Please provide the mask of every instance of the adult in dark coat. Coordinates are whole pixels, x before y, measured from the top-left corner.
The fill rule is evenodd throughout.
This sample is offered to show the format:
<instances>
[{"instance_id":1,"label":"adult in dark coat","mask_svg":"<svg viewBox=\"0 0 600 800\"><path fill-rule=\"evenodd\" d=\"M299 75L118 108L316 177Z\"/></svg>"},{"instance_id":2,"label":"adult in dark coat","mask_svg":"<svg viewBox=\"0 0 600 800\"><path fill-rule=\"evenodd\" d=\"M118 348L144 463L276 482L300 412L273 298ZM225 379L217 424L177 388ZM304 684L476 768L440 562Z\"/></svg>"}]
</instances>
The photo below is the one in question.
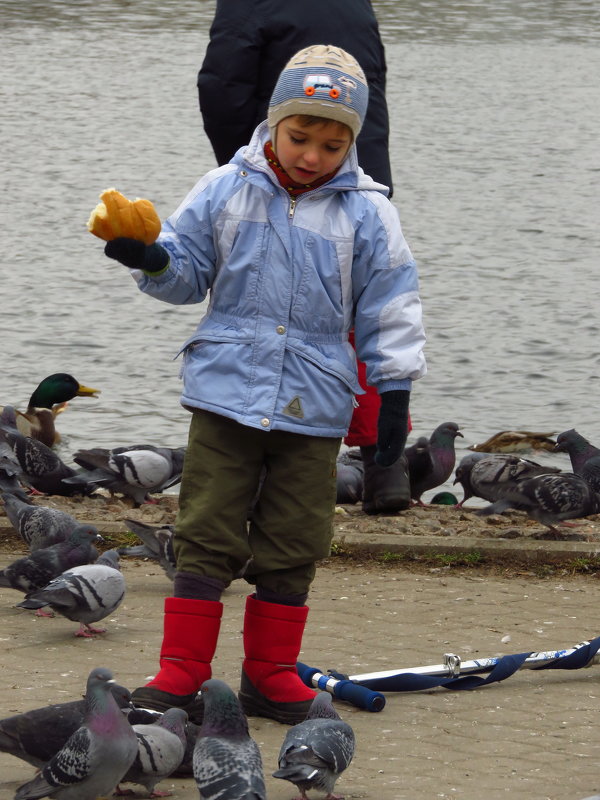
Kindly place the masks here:
<instances>
[{"instance_id":1,"label":"adult in dark coat","mask_svg":"<svg viewBox=\"0 0 600 800\"><path fill-rule=\"evenodd\" d=\"M386 59L377 21L370 0L226 0L217 0L215 15L210 30L210 39L197 80L200 108L205 129L219 165L227 163L238 149L248 144L257 125L267 117L267 107L278 76L290 58L302 48L317 44L329 44L340 47L354 56L364 71L369 87L369 101L365 121L356 143L360 167L376 181L388 186L390 198L393 190L388 146L389 120L386 98ZM359 361L359 380L366 393L357 397L358 401L345 442L350 447L359 446L364 466L362 497L363 510L369 514L393 513L407 508L410 502L410 485L404 456L389 468L381 467L374 462L380 401L377 391L366 383L363 366Z\"/></svg>"},{"instance_id":2,"label":"adult in dark coat","mask_svg":"<svg viewBox=\"0 0 600 800\"><path fill-rule=\"evenodd\" d=\"M210 31L210 40L197 81L200 107L205 130L220 165L228 162L237 150L248 143L256 126L266 118L267 106L278 76L290 57L304 47L316 44L331 44L343 48L357 59L364 71L369 85L369 103L366 118L357 142L359 165L374 179L393 190L388 149L389 121L385 94L386 82L386 61L377 21L370 0L233 0L217 0L215 16Z\"/></svg>"}]
</instances>

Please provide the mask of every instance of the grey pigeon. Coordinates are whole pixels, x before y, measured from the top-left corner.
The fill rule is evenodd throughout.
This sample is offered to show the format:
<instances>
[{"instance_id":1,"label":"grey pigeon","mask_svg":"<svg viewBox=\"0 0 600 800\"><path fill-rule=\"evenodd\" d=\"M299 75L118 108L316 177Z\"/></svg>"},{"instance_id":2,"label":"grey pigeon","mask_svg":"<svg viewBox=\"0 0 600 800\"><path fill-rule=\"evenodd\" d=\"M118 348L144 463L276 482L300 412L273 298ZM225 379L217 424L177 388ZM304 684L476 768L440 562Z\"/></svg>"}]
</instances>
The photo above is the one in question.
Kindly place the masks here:
<instances>
[{"instance_id":1,"label":"grey pigeon","mask_svg":"<svg viewBox=\"0 0 600 800\"><path fill-rule=\"evenodd\" d=\"M463 499L456 505L461 508L466 501L475 495L471 484L470 477L471 471L475 463L488 455L482 452L471 452L463 457L456 468L455 473L455 478L452 485L460 483L463 489Z\"/></svg>"},{"instance_id":2,"label":"grey pigeon","mask_svg":"<svg viewBox=\"0 0 600 800\"><path fill-rule=\"evenodd\" d=\"M152 797L166 796L170 793L154 791L157 783L173 774L180 766L184 757L187 743L186 734L187 713L181 708L171 708L166 711L154 722L146 724L134 724L133 729L138 739L138 753L133 763L120 782L125 783L136 783L145 787Z\"/></svg>"},{"instance_id":3,"label":"grey pigeon","mask_svg":"<svg viewBox=\"0 0 600 800\"><path fill-rule=\"evenodd\" d=\"M430 450L429 438L422 436L416 440L416 442L405 449L405 454L411 488L411 499L416 500L416 496L417 488L423 479L432 474L434 466Z\"/></svg>"},{"instance_id":4,"label":"grey pigeon","mask_svg":"<svg viewBox=\"0 0 600 800\"><path fill-rule=\"evenodd\" d=\"M340 797L333 794L334 785L341 774L349 765L353 757L355 748L355 738L353 730L349 724L341 720L332 703L331 695L327 692L319 692L312 703L305 721L295 725L287 731L279 753L278 764L280 768L273 772L273 777L283 779L292 783L300 790L302 798L306 798L308 790L315 789L326 793L326 800Z\"/></svg>"},{"instance_id":5,"label":"grey pigeon","mask_svg":"<svg viewBox=\"0 0 600 800\"><path fill-rule=\"evenodd\" d=\"M2 454L7 456L18 473L19 480L23 483L42 494L68 496L79 494L90 494L89 488L84 485L65 484L62 480L75 474L74 470L62 461L60 457L51 449L36 439L22 435L19 431L1 430L1 437L3 441Z\"/></svg>"},{"instance_id":6,"label":"grey pigeon","mask_svg":"<svg viewBox=\"0 0 600 800\"><path fill-rule=\"evenodd\" d=\"M0 412L0 428L4 429L17 430L17 413L15 407L11 405L5 405Z\"/></svg>"},{"instance_id":7,"label":"grey pigeon","mask_svg":"<svg viewBox=\"0 0 600 800\"><path fill-rule=\"evenodd\" d=\"M585 479L596 493L600 493L600 449L596 447L574 429L560 433L553 451L567 452L570 458L573 472Z\"/></svg>"},{"instance_id":8,"label":"grey pigeon","mask_svg":"<svg viewBox=\"0 0 600 800\"><path fill-rule=\"evenodd\" d=\"M10 445L6 441L4 434L9 431L13 432L17 432L16 423L16 409L12 406L5 406L0 413L0 491L3 493L9 493L15 495L25 502L31 502L19 479L19 474L22 472Z\"/></svg>"},{"instance_id":9,"label":"grey pigeon","mask_svg":"<svg viewBox=\"0 0 600 800\"><path fill-rule=\"evenodd\" d=\"M247 719L236 694L226 683L215 678L204 682L201 688L204 705L204 718L198 734L193 757L193 771L201 800L267 800L260 752L257 743L250 737Z\"/></svg>"},{"instance_id":10,"label":"grey pigeon","mask_svg":"<svg viewBox=\"0 0 600 800\"><path fill-rule=\"evenodd\" d=\"M77 451L73 456L73 460L82 467L80 471L64 479L66 484L84 486L88 492L103 487L112 493L120 493L132 498L137 505L152 501L148 496L152 492L160 492L180 482L186 447L175 448L157 447L150 445L134 445L129 447L119 447L111 449L97 448Z\"/></svg>"},{"instance_id":11,"label":"grey pigeon","mask_svg":"<svg viewBox=\"0 0 600 800\"><path fill-rule=\"evenodd\" d=\"M89 638L97 634L105 633L107 629L93 627L92 624L106 618L113 613L121 603L125 595L125 580L120 570L118 554L116 550L108 550L93 563L77 566L63 572L43 587L27 594L26 599L16 605L26 609L40 609L48 607L70 620L79 622L80 626L75 636Z\"/></svg>"},{"instance_id":12,"label":"grey pigeon","mask_svg":"<svg viewBox=\"0 0 600 800\"><path fill-rule=\"evenodd\" d=\"M200 727L188 718L185 728L186 736L186 744L183 758L181 763L173 773L173 776L193 776L193 754ZM156 723L162 716L161 712L150 709L146 709L137 707L133 707L127 713L127 718L132 725L144 725Z\"/></svg>"},{"instance_id":13,"label":"grey pigeon","mask_svg":"<svg viewBox=\"0 0 600 800\"><path fill-rule=\"evenodd\" d=\"M491 502L501 498L506 487L514 484L519 481L544 474L559 473L561 469L551 466L542 465L537 462L514 455L508 454L489 454L477 452L471 452L463 458L456 469L454 482L462 485L464 493L463 500L458 504L460 508L469 497L475 496Z\"/></svg>"},{"instance_id":14,"label":"grey pigeon","mask_svg":"<svg viewBox=\"0 0 600 800\"><path fill-rule=\"evenodd\" d=\"M557 474L543 474L505 486L502 491L502 497L483 509L479 509L476 513L484 516L495 513L500 513L508 509L524 510L530 518L542 523L560 537L560 533L555 526L559 521L566 525L565 520L582 518L600 512L600 500L584 479L572 473L561 472Z\"/></svg>"},{"instance_id":15,"label":"grey pigeon","mask_svg":"<svg viewBox=\"0 0 600 800\"><path fill-rule=\"evenodd\" d=\"M32 504L23 500L11 493L3 493L2 498L6 514L14 529L29 548L31 552L57 543L66 540L72 531L80 523L75 517L59 509Z\"/></svg>"},{"instance_id":16,"label":"grey pigeon","mask_svg":"<svg viewBox=\"0 0 600 800\"><path fill-rule=\"evenodd\" d=\"M66 570L79 565L93 563L100 555L92 543L100 538L96 528L88 524L80 524L73 531L67 540L36 551L11 563L0 572L0 587L10 587L28 594L47 585L50 581Z\"/></svg>"},{"instance_id":17,"label":"grey pigeon","mask_svg":"<svg viewBox=\"0 0 600 800\"><path fill-rule=\"evenodd\" d=\"M173 580L177 570L175 553L173 547L174 526L169 524L157 526L131 519L124 519L125 523L131 532L136 533L144 544L118 547L118 553L123 556L129 556L133 557L155 559L163 569L169 579ZM252 559L249 559L243 567L235 574L234 578L242 578Z\"/></svg>"},{"instance_id":18,"label":"grey pigeon","mask_svg":"<svg viewBox=\"0 0 600 800\"><path fill-rule=\"evenodd\" d=\"M364 465L361 452L359 448L352 448L338 455L336 463L336 503L341 504L354 504L362 500L363 492Z\"/></svg>"},{"instance_id":19,"label":"grey pigeon","mask_svg":"<svg viewBox=\"0 0 600 800\"><path fill-rule=\"evenodd\" d=\"M125 519L124 521L128 528L140 538L144 544L131 546L123 546L118 549L119 555L153 559L157 560L169 578L173 580L176 570L176 560L173 548L173 542L174 526L170 525L155 526L132 519Z\"/></svg>"},{"instance_id":20,"label":"grey pigeon","mask_svg":"<svg viewBox=\"0 0 600 800\"><path fill-rule=\"evenodd\" d=\"M24 488L19 479L20 469L16 467L14 463L0 454L0 492L4 494L13 494L26 503L32 503L31 499Z\"/></svg>"},{"instance_id":21,"label":"grey pigeon","mask_svg":"<svg viewBox=\"0 0 600 800\"><path fill-rule=\"evenodd\" d=\"M423 439L426 437L420 437L415 444L405 449L410 479L411 497L418 505L425 505L421 499L423 493L428 490L433 489L445 483L452 473L455 463L455 438L462 435L457 424L453 422L446 422L435 428L426 445Z\"/></svg>"},{"instance_id":22,"label":"grey pigeon","mask_svg":"<svg viewBox=\"0 0 600 800\"><path fill-rule=\"evenodd\" d=\"M44 797L51 797L60 800L94 800L113 791L134 761L138 751L137 738L133 729L119 708L110 690L113 679L112 672L105 668L94 668L88 677L86 695L86 707L83 724L32 780L20 787L15 794L15 800L33 800Z\"/></svg>"},{"instance_id":23,"label":"grey pigeon","mask_svg":"<svg viewBox=\"0 0 600 800\"><path fill-rule=\"evenodd\" d=\"M60 750L72 734L83 724L85 708L85 699L80 699L34 709L0 720L0 751L15 756L39 769ZM131 694L129 690L113 682L110 689L120 709L131 708Z\"/></svg>"}]
</instances>

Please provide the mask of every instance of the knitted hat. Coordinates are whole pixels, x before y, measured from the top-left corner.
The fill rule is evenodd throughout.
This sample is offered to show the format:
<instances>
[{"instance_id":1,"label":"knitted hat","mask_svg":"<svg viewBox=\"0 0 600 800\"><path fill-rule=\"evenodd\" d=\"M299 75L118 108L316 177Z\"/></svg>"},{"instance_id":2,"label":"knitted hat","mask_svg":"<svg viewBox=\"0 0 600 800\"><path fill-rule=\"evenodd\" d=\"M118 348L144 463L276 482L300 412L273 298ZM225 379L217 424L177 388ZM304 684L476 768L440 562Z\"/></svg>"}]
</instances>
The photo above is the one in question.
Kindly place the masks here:
<instances>
[{"instance_id":1,"label":"knitted hat","mask_svg":"<svg viewBox=\"0 0 600 800\"><path fill-rule=\"evenodd\" d=\"M368 105L368 86L363 70L353 56L342 49L331 45L313 45L298 52L288 62L277 80L269 105L267 119L272 141L275 142L275 129L280 120L293 115L310 115L338 121L347 125L351 130L355 141L361 129Z\"/></svg>"}]
</instances>

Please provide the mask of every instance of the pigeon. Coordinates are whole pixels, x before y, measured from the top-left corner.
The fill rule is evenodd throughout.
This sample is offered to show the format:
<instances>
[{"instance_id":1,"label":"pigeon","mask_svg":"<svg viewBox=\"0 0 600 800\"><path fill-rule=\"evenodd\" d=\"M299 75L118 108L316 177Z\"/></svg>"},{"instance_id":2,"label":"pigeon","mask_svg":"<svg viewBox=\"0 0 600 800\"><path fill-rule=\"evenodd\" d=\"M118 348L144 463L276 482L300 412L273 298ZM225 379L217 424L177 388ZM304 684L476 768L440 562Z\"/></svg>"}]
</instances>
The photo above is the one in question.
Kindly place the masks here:
<instances>
[{"instance_id":1,"label":"pigeon","mask_svg":"<svg viewBox=\"0 0 600 800\"><path fill-rule=\"evenodd\" d=\"M122 546L118 548L118 553L123 556L142 558L156 559L165 572L168 578L173 580L177 571L176 560L173 546L174 526L169 524L155 526L133 519L125 519L124 522L131 531L137 534L144 544L129 546ZM243 577L252 559L250 557L240 570L234 574L234 578L238 579Z\"/></svg>"},{"instance_id":2,"label":"pigeon","mask_svg":"<svg viewBox=\"0 0 600 800\"><path fill-rule=\"evenodd\" d=\"M463 499L456 506L461 508L465 502L472 497L475 496L470 481L470 473L475 463L488 455L482 452L472 452L463 457L456 468L455 473L455 478L452 485L460 483L463 489Z\"/></svg>"},{"instance_id":3,"label":"pigeon","mask_svg":"<svg viewBox=\"0 0 600 800\"><path fill-rule=\"evenodd\" d=\"M57 543L66 540L74 528L80 523L75 517L61 510L45 506L34 505L30 502L25 502L17 496L11 493L3 493L2 497L6 515L14 528L31 552Z\"/></svg>"},{"instance_id":4,"label":"pigeon","mask_svg":"<svg viewBox=\"0 0 600 800\"><path fill-rule=\"evenodd\" d=\"M181 708L171 708L166 711L154 722L147 724L134 724L133 728L138 740L138 753L134 761L119 783L136 783L145 787L152 797L169 796L170 792L155 791L156 784L173 774L180 766L184 758L187 742L186 733L187 713ZM123 793L118 789L117 794Z\"/></svg>"},{"instance_id":5,"label":"pigeon","mask_svg":"<svg viewBox=\"0 0 600 800\"><path fill-rule=\"evenodd\" d=\"M113 679L112 671L102 667L91 670L87 682L84 722L42 769L35 778L19 787L15 795L15 800L33 800L44 797L50 797L59 800L94 800L113 791L134 761L138 752L138 744L135 732L119 708L110 690Z\"/></svg>"},{"instance_id":6,"label":"pigeon","mask_svg":"<svg viewBox=\"0 0 600 800\"><path fill-rule=\"evenodd\" d=\"M93 563L98 557L98 552L92 543L100 538L97 530L94 526L87 524L80 524L73 531L67 540L36 551L11 563L0 572L0 587L10 587L23 592L27 594L44 587L53 579L66 570L79 565Z\"/></svg>"},{"instance_id":7,"label":"pigeon","mask_svg":"<svg viewBox=\"0 0 600 800\"><path fill-rule=\"evenodd\" d=\"M186 726L186 746L181 764L173 773L174 776L193 776L193 756L198 735L201 727L189 719Z\"/></svg>"},{"instance_id":8,"label":"pigeon","mask_svg":"<svg viewBox=\"0 0 600 800\"><path fill-rule=\"evenodd\" d=\"M501 513L509 508L525 511L530 518L542 523L560 537L560 533L555 526L559 521L566 525L565 520L582 518L600 512L600 499L583 478L572 473L561 472L557 474L544 474L512 483L505 484L501 491L502 496L490 505L478 510L477 514L484 516L495 513Z\"/></svg>"},{"instance_id":9,"label":"pigeon","mask_svg":"<svg viewBox=\"0 0 600 800\"><path fill-rule=\"evenodd\" d=\"M221 798L229 800L267 800L260 752L257 744L250 735L246 716L236 695L225 682L215 679L210 679L202 684L201 690L204 703L204 718L198 734L193 757L193 771L201 800L217 800Z\"/></svg>"},{"instance_id":10,"label":"pigeon","mask_svg":"<svg viewBox=\"0 0 600 800\"><path fill-rule=\"evenodd\" d=\"M457 507L462 507L466 500L474 496L492 502L501 498L504 488L522 480L543 474L560 473L557 467L543 465L531 460L508 454L490 454L474 452L463 457L456 470L454 484L459 483L463 486L464 497Z\"/></svg>"},{"instance_id":11,"label":"pigeon","mask_svg":"<svg viewBox=\"0 0 600 800\"><path fill-rule=\"evenodd\" d=\"M445 483L451 475L455 462L455 440L457 436L463 437L457 424L453 422L447 422L437 426L427 441L424 437L419 437L416 443L405 449L405 454L407 459L411 489L411 498L419 505L425 505L421 499L422 494L426 491L437 487Z\"/></svg>"},{"instance_id":12,"label":"pigeon","mask_svg":"<svg viewBox=\"0 0 600 800\"><path fill-rule=\"evenodd\" d=\"M5 456L0 451L0 493L14 495L24 502L31 504L32 500L25 490L18 477L21 471L15 464L13 460Z\"/></svg>"},{"instance_id":13,"label":"pigeon","mask_svg":"<svg viewBox=\"0 0 600 800\"><path fill-rule=\"evenodd\" d=\"M0 413L0 492L13 494L18 497L24 502L29 503L31 502L19 479L21 471L20 467L17 462L11 447L6 441L5 436L6 432L17 432L16 425L16 410L11 406L5 406Z\"/></svg>"},{"instance_id":14,"label":"pigeon","mask_svg":"<svg viewBox=\"0 0 600 800\"><path fill-rule=\"evenodd\" d=\"M106 632L105 628L92 627L92 623L97 622L111 615L121 603L125 594L125 580L119 568L119 555L116 550L108 550L93 563L80 565L64 571L43 587L27 594L26 599L16 605L26 609L40 609L48 607L72 621L79 622L80 626L74 636L87 638Z\"/></svg>"},{"instance_id":15,"label":"pigeon","mask_svg":"<svg viewBox=\"0 0 600 800\"><path fill-rule=\"evenodd\" d=\"M170 525L155 526L132 519L125 519L124 521L128 528L140 538L144 544L131 546L123 546L117 549L121 556L131 556L142 558L156 559L168 577L173 580L176 570L176 560L173 548L173 542L174 526Z\"/></svg>"},{"instance_id":16,"label":"pigeon","mask_svg":"<svg viewBox=\"0 0 600 800\"><path fill-rule=\"evenodd\" d=\"M85 699L80 699L34 709L0 720L0 751L16 757L39 769L59 751L70 737L83 723L85 708ZM119 708L123 710L131 708L131 694L129 690L113 682L110 688Z\"/></svg>"},{"instance_id":17,"label":"pigeon","mask_svg":"<svg viewBox=\"0 0 600 800\"><path fill-rule=\"evenodd\" d=\"M171 775L175 776L193 776L193 754L197 737L201 727L188 718L185 728L186 738L186 744L183 758L180 764ZM158 722L163 713L155 710L136 707L135 706L127 711L127 718L132 726L152 724Z\"/></svg>"},{"instance_id":18,"label":"pigeon","mask_svg":"<svg viewBox=\"0 0 600 800\"><path fill-rule=\"evenodd\" d=\"M424 436L420 436L414 444L405 449L405 456L407 460L407 465L411 482L411 498L413 494L413 486L417 486L422 476L429 475L433 470L433 461L431 456L429 439Z\"/></svg>"},{"instance_id":19,"label":"pigeon","mask_svg":"<svg viewBox=\"0 0 600 800\"><path fill-rule=\"evenodd\" d=\"M364 465L361 453L359 448L352 448L338 455L336 465L336 503L341 504L355 504L362 500L363 492L363 487Z\"/></svg>"},{"instance_id":20,"label":"pigeon","mask_svg":"<svg viewBox=\"0 0 600 800\"><path fill-rule=\"evenodd\" d=\"M568 453L574 473L584 478L596 493L600 493L600 450L582 436L573 428L559 434L556 441L555 451Z\"/></svg>"},{"instance_id":21,"label":"pigeon","mask_svg":"<svg viewBox=\"0 0 600 800\"><path fill-rule=\"evenodd\" d=\"M341 773L350 765L355 749L355 737L352 727L341 719L333 706L331 695L323 690L317 694L311 705L305 721L295 725L287 731L279 753L278 764L280 768L273 772L273 777L286 780L294 784L301 792L301 798L306 799L308 790L315 789L326 793L326 800L339 800L341 796L332 794L334 786Z\"/></svg>"},{"instance_id":22,"label":"pigeon","mask_svg":"<svg viewBox=\"0 0 600 800\"><path fill-rule=\"evenodd\" d=\"M0 437L3 441L2 454L7 455L18 474L19 480L39 493L51 495L71 496L77 494L90 494L89 487L82 485L62 483L64 479L76 474L74 470L66 464L62 460L53 450L36 439L25 436L17 431L0 429Z\"/></svg>"},{"instance_id":23,"label":"pigeon","mask_svg":"<svg viewBox=\"0 0 600 800\"><path fill-rule=\"evenodd\" d=\"M5 405L0 411L0 441L4 441L4 435L8 432L18 432L17 425L17 411L12 405Z\"/></svg>"},{"instance_id":24,"label":"pigeon","mask_svg":"<svg viewBox=\"0 0 600 800\"><path fill-rule=\"evenodd\" d=\"M112 493L120 493L132 498L137 506L150 501L149 493L162 491L180 482L186 448L155 447L151 445L135 445L128 447L119 447L111 449L99 448L77 451L72 458L83 469L64 479L64 484L85 487L88 491L103 487Z\"/></svg>"}]
</instances>

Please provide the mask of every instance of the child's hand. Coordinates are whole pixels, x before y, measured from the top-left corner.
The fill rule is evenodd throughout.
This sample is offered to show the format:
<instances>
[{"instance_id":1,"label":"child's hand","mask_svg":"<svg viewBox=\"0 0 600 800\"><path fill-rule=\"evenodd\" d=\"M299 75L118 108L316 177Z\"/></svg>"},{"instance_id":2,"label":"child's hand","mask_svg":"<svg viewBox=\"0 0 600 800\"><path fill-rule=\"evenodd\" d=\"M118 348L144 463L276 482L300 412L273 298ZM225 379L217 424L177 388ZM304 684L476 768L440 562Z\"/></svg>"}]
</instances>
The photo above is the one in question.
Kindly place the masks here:
<instances>
[{"instance_id":1,"label":"child's hand","mask_svg":"<svg viewBox=\"0 0 600 800\"><path fill-rule=\"evenodd\" d=\"M169 255L163 247L155 243L149 246L136 239L125 237L119 237L107 242L104 251L108 257L118 261L131 269L140 269L147 273L160 273L169 265Z\"/></svg>"},{"instance_id":2,"label":"child's hand","mask_svg":"<svg viewBox=\"0 0 600 800\"><path fill-rule=\"evenodd\" d=\"M396 462L403 452L408 432L408 415L410 392L405 390L393 390L381 393L381 406L378 421L378 431L377 448L375 456L375 461L379 466L388 467Z\"/></svg>"}]
</instances>

